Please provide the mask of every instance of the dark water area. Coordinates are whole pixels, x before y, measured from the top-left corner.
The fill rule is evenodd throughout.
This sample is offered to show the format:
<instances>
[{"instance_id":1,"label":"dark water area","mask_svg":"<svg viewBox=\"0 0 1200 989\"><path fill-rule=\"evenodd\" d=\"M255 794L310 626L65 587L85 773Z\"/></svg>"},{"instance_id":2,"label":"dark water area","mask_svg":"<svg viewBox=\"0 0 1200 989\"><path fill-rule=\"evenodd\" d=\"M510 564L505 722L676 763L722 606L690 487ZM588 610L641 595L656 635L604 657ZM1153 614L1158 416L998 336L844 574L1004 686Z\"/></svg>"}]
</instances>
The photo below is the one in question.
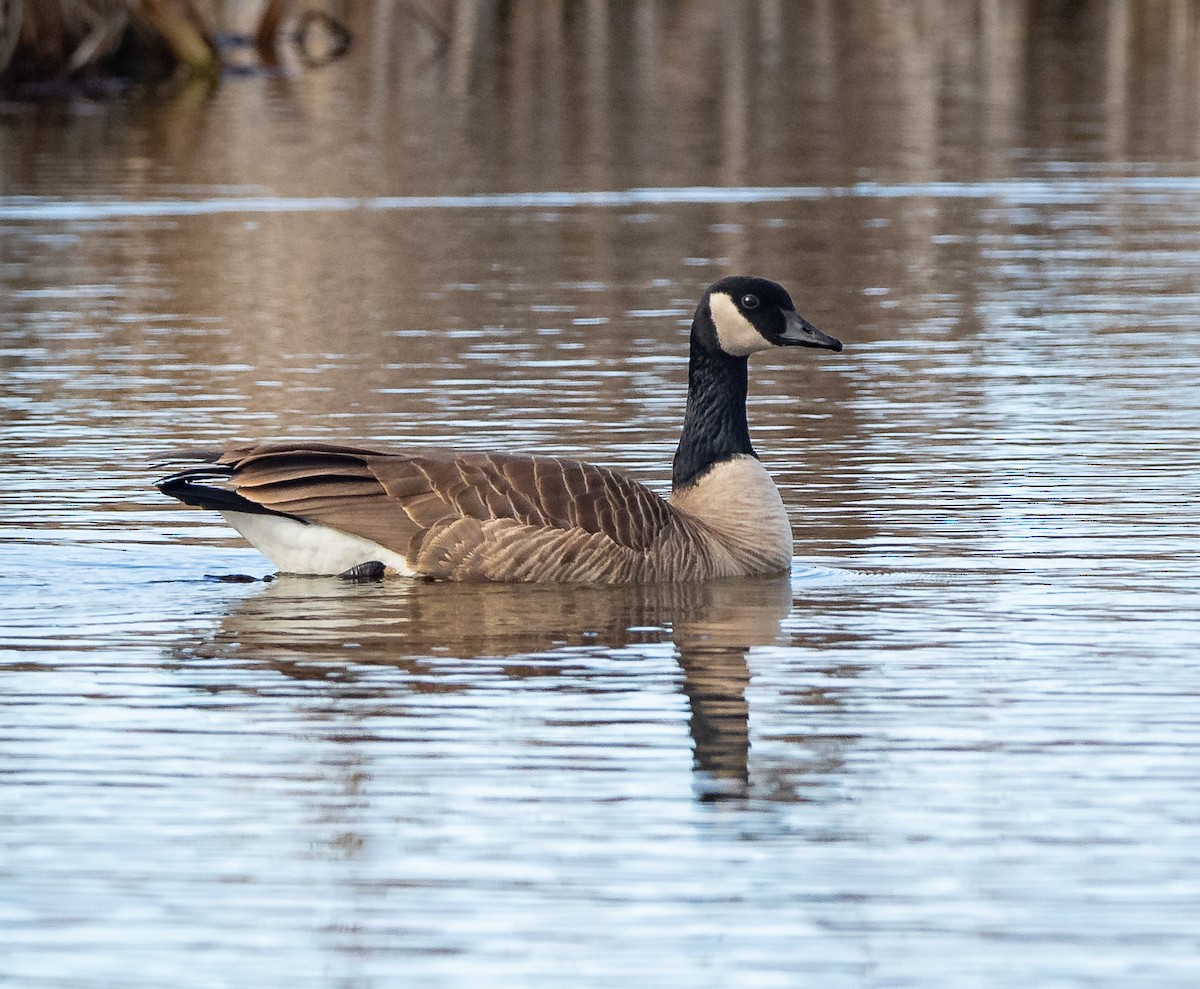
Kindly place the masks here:
<instances>
[{"instance_id":1,"label":"dark water area","mask_svg":"<svg viewBox=\"0 0 1200 989\"><path fill-rule=\"evenodd\" d=\"M357 40L348 57L324 68L228 77L217 91L0 103L0 984L13 987L308 986L1184 987L1200 983L1200 454L1200 5L1192 2L760 2L357 4L341 9ZM616 466L664 492L683 410L688 320L705 285L738 270L782 280L805 315L847 349L757 356L751 365L751 434L789 509L796 542L791 578L671 588L473 587L394 580L367 586L300 578L234 583L214 578L272 570L219 520L158 496L155 466L176 449L267 438L545 452Z\"/></svg>"}]
</instances>

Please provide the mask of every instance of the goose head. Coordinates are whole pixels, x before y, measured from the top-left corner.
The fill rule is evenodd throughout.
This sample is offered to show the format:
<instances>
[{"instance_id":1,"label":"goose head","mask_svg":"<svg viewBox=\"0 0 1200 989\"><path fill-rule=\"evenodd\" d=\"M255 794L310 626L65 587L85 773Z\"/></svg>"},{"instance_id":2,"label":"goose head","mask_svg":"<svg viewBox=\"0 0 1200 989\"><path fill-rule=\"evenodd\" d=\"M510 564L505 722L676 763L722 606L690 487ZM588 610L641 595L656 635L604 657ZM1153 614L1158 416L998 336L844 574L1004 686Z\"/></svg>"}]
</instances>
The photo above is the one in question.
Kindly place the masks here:
<instances>
[{"instance_id":1,"label":"goose head","mask_svg":"<svg viewBox=\"0 0 1200 989\"><path fill-rule=\"evenodd\" d=\"M836 339L821 332L797 313L789 293L780 285L768 279L750 276L731 276L717 282L708 289L698 305L693 324L693 343L707 350L741 358L775 347L797 346L840 351L843 345Z\"/></svg>"}]
</instances>

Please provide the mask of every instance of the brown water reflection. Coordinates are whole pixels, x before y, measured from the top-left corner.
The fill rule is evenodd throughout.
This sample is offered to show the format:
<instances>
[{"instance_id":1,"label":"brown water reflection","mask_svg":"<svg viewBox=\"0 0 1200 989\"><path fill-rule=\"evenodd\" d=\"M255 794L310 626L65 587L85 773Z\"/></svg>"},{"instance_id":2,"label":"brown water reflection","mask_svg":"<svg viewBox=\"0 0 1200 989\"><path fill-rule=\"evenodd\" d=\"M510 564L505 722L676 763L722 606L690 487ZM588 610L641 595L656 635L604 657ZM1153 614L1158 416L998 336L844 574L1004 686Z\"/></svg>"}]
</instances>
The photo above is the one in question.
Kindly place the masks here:
<instances>
[{"instance_id":1,"label":"brown water reflection","mask_svg":"<svg viewBox=\"0 0 1200 989\"><path fill-rule=\"evenodd\" d=\"M486 660L483 670L517 680L568 675L571 691L581 688L578 657L660 643L674 643L687 703L700 794L714 798L745 796L749 782L749 710L745 694L751 676L746 657L751 648L781 642L781 621L791 610L794 592L790 579L618 588L460 585L402 581L361 589L331 580L282 577L244 600L211 637L173 649L174 659L235 660L297 680L336 681L340 691L354 686L360 672L380 666L408 673L410 690L472 693L471 661ZM403 717L404 703L391 679L374 688L366 677L356 697L377 697L379 717ZM211 680L205 690L223 689ZM587 708L586 686L579 703ZM831 571L823 580L841 579ZM255 689L271 692L266 682Z\"/></svg>"}]
</instances>

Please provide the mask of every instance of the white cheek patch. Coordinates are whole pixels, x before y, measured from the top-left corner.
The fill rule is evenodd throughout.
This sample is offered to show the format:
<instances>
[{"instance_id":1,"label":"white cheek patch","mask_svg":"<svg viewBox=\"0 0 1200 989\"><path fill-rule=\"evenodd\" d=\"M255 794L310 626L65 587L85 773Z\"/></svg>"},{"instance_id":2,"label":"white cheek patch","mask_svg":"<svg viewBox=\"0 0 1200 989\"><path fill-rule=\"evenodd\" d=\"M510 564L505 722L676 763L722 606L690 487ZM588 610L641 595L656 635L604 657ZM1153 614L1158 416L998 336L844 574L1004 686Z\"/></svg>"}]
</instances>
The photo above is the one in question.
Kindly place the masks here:
<instances>
[{"instance_id":1,"label":"white cheek patch","mask_svg":"<svg viewBox=\"0 0 1200 989\"><path fill-rule=\"evenodd\" d=\"M770 349L773 345L764 338L739 310L731 297L724 293L712 293L709 300L710 310L721 349L733 356L746 356L759 351Z\"/></svg>"}]
</instances>

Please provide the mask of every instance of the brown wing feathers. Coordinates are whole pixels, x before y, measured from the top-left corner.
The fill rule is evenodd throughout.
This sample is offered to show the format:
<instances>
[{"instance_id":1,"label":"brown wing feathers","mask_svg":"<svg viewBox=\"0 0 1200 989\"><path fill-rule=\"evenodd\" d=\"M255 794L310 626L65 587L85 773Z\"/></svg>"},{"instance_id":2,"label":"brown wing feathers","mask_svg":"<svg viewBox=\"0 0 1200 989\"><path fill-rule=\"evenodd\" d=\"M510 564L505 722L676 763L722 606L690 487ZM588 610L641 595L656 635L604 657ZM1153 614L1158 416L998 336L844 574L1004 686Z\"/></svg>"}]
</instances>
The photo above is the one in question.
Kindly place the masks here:
<instances>
[{"instance_id":1,"label":"brown wing feathers","mask_svg":"<svg viewBox=\"0 0 1200 989\"><path fill-rule=\"evenodd\" d=\"M261 446L228 450L216 461L227 469L239 495L264 508L368 538L402 554L421 572L462 579L474 574L489 579L611 579L645 569L647 552L676 524L675 512L664 500L622 474L604 468L556 458L484 454L390 453L313 444L300 447Z\"/></svg>"}]
</instances>

